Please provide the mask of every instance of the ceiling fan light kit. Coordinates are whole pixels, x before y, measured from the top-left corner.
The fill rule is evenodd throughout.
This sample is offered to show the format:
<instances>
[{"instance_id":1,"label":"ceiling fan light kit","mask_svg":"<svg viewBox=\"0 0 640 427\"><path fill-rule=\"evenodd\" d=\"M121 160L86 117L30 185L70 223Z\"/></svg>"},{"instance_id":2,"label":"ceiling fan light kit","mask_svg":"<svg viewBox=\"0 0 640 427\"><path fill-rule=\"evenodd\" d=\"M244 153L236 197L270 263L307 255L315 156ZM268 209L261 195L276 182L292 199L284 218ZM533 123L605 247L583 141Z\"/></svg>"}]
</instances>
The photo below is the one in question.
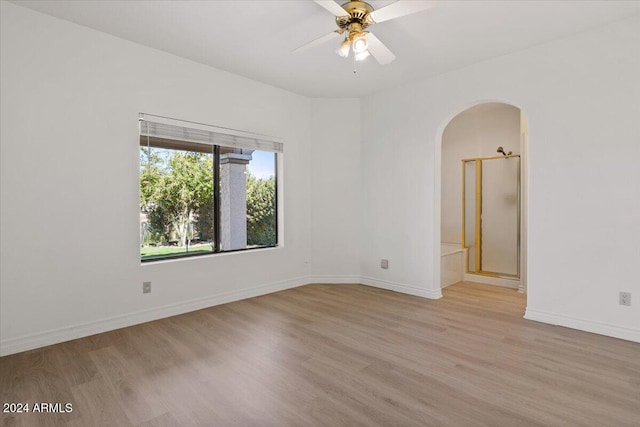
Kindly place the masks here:
<instances>
[{"instance_id":1,"label":"ceiling fan light kit","mask_svg":"<svg viewBox=\"0 0 640 427\"><path fill-rule=\"evenodd\" d=\"M366 34L369 34L367 33L359 33L354 37L352 42L352 46L354 53L362 53L367 50L368 44L366 40Z\"/></svg>"},{"instance_id":2,"label":"ceiling fan light kit","mask_svg":"<svg viewBox=\"0 0 640 427\"><path fill-rule=\"evenodd\" d=\"M342 10L342 15L335 17L336 24L339 28L338 32L347 32L345 39L336 52L342 57L348 57L350 49L354 52L354 60L359 61L366 59L370 54L367 49L368 48L367 35L370 33L364 29L375 23L370 13L375 10L372 6L365 2L359 1L351 1L339 6Z\"/></svg>"},{"instance_id":3,"label":"ceiling fan light kit","mask_svg":"<svg viewBox=\"0 0 640 427\"><path fill-rule=\"evenodd\" d=\"M318 4L333 14L338 29L330 33L304 45L294 50L297 54L311 47L320 44L346 32L346 36L335 52L340 56L346 58L352 49L355 61L361 61L371 55L381 64L387 64L396 59L395 55L373 34L365 29L376 23L382 22L421 11L431 6L431 2L411 0L399 0L378 10L374 9L370 4L362 1L350 1L341 5L332 0L313 0Z\"/></svg>"},{"instance_id":4,"label":"ceiling fan light kit","mask_svg":"<svg viewBox=\"0 0 640 427\"><path fill-rule=\"evenodd\" d=\"M336 50L339 56L347 58L350 51L350 48L354 53L355 60L362 60L369 56L368 47L366 36L369 32L364 32L350 31L348 35Z\"/></svg>"},{"instance_id":5,"label":"ceiling fan light kit","mask_svg":"<svg viewBox=\"0 0 640 427\"><path fill-rule=\"evenodd\" d=\"M339 56L346 58L348 55L350 50L351 42L347 39L349 38L345 38L343 42L341 44L336 50Z\"/></svg>"},{"instance_id":6,"label":"ceiling fan light kit","mask_svg":"<svg viewBox=\"0 0 640 427\"><path fill-rule=\"evenodd\" d=\"M367 58L370 54L368 50L364 50L364 51L357 53L356 52L354 56L356 61L361 61Z\"/></svg>"}]
</instances>

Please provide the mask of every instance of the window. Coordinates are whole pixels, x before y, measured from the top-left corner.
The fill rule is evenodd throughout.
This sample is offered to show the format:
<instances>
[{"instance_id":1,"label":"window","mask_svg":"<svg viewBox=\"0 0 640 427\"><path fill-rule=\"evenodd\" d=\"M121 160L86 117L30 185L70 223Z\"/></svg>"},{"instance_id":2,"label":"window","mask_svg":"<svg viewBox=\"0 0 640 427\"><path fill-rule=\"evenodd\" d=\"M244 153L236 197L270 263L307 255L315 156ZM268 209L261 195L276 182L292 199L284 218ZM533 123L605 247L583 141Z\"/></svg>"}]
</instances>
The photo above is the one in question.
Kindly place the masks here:
<instances>
[{"instance_id":1,"label":"window","mask_svg":"<svg viewBox=\"0 0 640 427\"><path fill-rule=\"evenodd\" d=\"M188 122L140 114L140 255L143 262L147 261L277 246L278 242L277 221L277 169L278 153L282 153L282 144L275 138Z\"/></svg>"}]
</instances>

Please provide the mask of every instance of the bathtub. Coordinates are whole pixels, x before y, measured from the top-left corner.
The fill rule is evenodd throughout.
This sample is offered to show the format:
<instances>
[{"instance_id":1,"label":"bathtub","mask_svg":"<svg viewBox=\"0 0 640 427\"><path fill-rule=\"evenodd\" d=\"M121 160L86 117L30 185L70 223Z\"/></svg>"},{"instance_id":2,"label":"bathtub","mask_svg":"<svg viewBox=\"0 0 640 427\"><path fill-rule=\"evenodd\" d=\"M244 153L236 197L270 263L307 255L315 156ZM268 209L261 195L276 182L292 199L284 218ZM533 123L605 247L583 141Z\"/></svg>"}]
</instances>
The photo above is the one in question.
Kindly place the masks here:
<instances>
[{"instance_id":1,"label":"bathtub","mask_svg":"<svg viewBox=\"0 0 640 427\"><path fill-rule=\"evenodd\" d=\"M465 269L465 249L463 249L459 243L443 243L441 245L441 288L445 287L463 280Z\"/></svg>"}]
</instances>

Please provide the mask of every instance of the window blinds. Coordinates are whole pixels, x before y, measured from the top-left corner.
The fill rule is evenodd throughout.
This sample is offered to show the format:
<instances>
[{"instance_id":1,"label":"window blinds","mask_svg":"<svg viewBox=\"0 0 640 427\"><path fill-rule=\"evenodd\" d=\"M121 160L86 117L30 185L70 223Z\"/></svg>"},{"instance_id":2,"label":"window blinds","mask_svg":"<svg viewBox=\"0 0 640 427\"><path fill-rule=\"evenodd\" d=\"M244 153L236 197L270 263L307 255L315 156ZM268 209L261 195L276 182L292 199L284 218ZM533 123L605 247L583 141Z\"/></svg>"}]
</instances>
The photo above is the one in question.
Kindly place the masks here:
<instances>
[{"instance_id":1,"label":"window blinds","mask_svg":"<svg viewBox=\"0 0 640 427\"><path fill-rule=\"evenodd\" d=\"M240 148L283 153L283 144L280 138L262 135L236 130L157 116L139 113L140 136L165 140L171 140L210 145L216 145L235 148Z\"/></svg>"}]
</instances>

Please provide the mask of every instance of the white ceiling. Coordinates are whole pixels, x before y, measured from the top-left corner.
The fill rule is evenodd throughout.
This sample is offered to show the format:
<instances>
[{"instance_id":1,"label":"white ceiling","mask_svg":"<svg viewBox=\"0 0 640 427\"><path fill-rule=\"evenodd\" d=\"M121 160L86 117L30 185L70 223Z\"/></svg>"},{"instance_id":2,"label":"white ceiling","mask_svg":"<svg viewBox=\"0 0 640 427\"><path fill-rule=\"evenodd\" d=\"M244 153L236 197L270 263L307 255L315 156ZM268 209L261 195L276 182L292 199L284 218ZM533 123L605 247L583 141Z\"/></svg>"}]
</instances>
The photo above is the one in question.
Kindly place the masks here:
<instances>
[{"instance_id":1,"label":"white ceiling","mask_svg":"<svg viewBox=\"0 0 640 427\"><path fill-rule=\"evenodd\" d=\"M640 1L434 1L434 7L422 12L369 27L398 57L389 65L380 65L371 57L357 64L357 73L353 74L353 60L338 57L334 52L340 38L297 54L291 54L292 49L336 29L333 16L311 0L159 1L16 1L14 3L154 48L304 95L316 97L359 97L408 82L418 80L599 26L640 13ZM369 1L374 8L378 9L394 1Z\"/></svg>"}]
</instances>

